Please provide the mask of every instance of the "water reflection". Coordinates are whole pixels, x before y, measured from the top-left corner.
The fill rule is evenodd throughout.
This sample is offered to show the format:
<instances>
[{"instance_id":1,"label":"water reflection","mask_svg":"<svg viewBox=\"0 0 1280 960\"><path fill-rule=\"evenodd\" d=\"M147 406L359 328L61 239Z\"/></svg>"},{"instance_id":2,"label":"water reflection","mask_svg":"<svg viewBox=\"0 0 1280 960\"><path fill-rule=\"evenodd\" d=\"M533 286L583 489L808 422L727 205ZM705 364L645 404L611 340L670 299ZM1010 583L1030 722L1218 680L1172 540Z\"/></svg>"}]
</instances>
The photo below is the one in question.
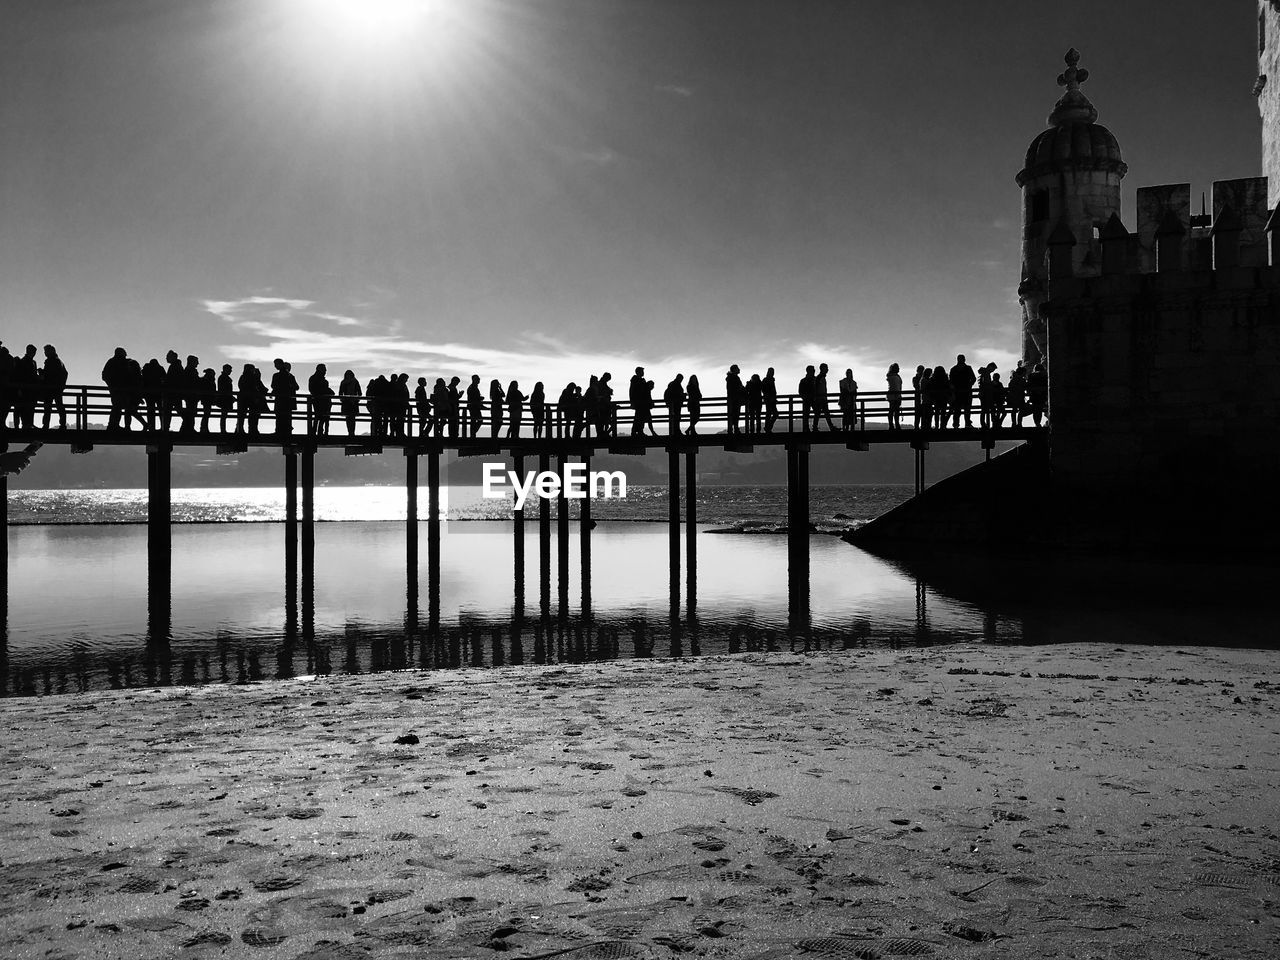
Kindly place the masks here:
<instances>
[{"instance_id":1,"label":"water reflection","mask_svg":"<svg viewBox=\"0 0 1280 960\"><path fill-rule=\"evenodd\" d=\"M280 525L220 525L180 530L174 540L173 562L146 569L145 531L129 528L16 528L23 559L11 572L11 594L0 608L0 691L5 695L59 694L94 688L249 682L333 673L589 662L619 658L920 646L964 640L989 643L1079 641L1272 644L1269 612L1259 606L1266 573L1252 578L1237 571L1140 569L1071 562L931 557L926 559L878 558L824 536L811 537L807 577L789 577L785 537L699 535L695 548L672 553L665 525L607 525L552 539L549 517L526 525L497 524L443 537L444 563L428 564L426 618L422 617L419 572L403 564L405 528L402 524L329 525L318 529L314 563L304 554L300 590L287 570L284 590L261 570L281 562ZM48 583L77 583L77 590L51 604ZM527 610L527 577L539 580L539 604ZM555 609L550 598L552 549L560 572ZM142 560L145 584L129 578ZM537 556L536 573L526 570L525 557Z\"/></svg>"}]
</instances>

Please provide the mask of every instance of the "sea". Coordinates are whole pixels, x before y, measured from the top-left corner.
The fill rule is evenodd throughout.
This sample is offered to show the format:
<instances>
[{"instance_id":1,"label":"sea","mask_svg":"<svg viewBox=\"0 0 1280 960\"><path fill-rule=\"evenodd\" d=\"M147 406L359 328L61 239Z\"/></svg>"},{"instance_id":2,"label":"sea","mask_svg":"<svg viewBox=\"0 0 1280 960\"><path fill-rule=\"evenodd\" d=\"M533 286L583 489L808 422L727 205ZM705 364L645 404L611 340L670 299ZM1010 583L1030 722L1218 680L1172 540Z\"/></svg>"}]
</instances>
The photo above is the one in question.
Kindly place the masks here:
<instances>
[{"instance_id":1,"label":"sea","mask_svg":"<svg viewBox=\"0 0 1280 960\"><path fill-rule=\"evenodd\" d=\"M417 564L408 562L405 489L391 486L320 486L315 489L314 573L305 579L287 565L284 492L278 487L173 489L171 566L167 578L148 575L145 489L20 490L9 493L9 563L7 600L0 612L0 696L59 695L92 689L265 681L302 676L409 668L482 670L496 665L585 662L623 657L684 657L752 651L807 651L972 642L990 644L1093 642L1270 646L1273 629L1249 577L1213 575L1213 564L1179 569L1100 566L1095 561L955 558L928 550L909 561L876 556L838 537L911 497L912 487L891 484L812 487L808 580L789 573L784 486L702 486L697 494L696 569L690 570L682 540L680 569L670 567L667 487L634 485L625 499L593 500L589 566L583 564L577 508L571 507L567 561L560 561L555 523L548 552L540 548L536 503L527 505L518 550L511 500L485 500L476 486L443 489L439 576L430 577L425 519L420 520Z\"/></svg>"}]
</instances>

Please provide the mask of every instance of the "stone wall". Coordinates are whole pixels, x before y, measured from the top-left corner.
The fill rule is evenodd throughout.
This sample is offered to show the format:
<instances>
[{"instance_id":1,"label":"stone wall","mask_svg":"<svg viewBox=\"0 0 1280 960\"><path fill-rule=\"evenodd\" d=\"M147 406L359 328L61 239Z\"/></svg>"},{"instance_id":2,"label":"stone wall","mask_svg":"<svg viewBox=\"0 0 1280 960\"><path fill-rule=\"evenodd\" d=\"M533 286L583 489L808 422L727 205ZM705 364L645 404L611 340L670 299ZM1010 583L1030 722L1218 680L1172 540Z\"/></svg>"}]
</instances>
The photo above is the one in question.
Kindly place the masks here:
<instances>
[{"instance_id":1,"label":"stone wall","mask_svg":"<svg viewBox=\"0 0 1280 960\"><path fill-rule=\"evenodd\" d=\"M1240 267L1052 280L1046 314L1049 348L1052 483L1056 499L1066 510L1065 524L1115 525L1119 541L1141 538L1151 544L1229 543L1242 537L1238 525L1277 515L1275 479L1280 469L1280 267Z\"/></svg>"},{"instance_id":2,"label":"stone wall","mask_svg":"<svg viewBox=\"0 0 1280 960\"><path fill-rule=\"evenodd\" d=\"M1271 184L1268 205L1272 210L1280 200L1280 4L1275 0L1258 0L1259 29L1259 76L1257 85L1259 110L1262 118L1262 171Z\"/></svg>"}]
</instances>

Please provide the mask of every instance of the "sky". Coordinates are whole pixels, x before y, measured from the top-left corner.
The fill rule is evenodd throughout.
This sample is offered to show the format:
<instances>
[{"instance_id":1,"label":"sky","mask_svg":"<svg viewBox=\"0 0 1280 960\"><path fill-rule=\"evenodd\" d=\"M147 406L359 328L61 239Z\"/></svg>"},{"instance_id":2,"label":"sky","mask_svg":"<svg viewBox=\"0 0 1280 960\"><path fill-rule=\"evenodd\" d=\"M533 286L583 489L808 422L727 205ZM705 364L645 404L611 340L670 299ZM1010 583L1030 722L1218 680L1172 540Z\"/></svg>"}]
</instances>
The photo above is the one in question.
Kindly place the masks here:
<instances>
[{"instance_id":1,"label":"sky","mask_svg":"<svg viewBox=\"0 0 1280 960\"><path fill-rule=\"evenodd\" d=\"M56 344L75 383L94 383L115 345L144 360L173 348L213 367L286 358L304 375L323 360L334 380L350 367L364 380L382 372L547 381L549 391L608 369L620 383L641 363L659 386L677 372L698 374L711 394L732 362L751 374L773 364L784 388L811 362L852 369L864 389L882 389L886 365L948 364L957 352L1009 366L1020 349L1018 302L1020 192L1013 179L1056 98L1064 51L1075 45L1092 77L1083 87L1124 150L1126 226L1137 186L1190 181L1194 196L1216 180L1260 175L1255 6L1250 0L1082 0L1062 5L1000 0L181 0L0 0L0 337L15 354L26 342Z\"/></svg>"}]
</instances>

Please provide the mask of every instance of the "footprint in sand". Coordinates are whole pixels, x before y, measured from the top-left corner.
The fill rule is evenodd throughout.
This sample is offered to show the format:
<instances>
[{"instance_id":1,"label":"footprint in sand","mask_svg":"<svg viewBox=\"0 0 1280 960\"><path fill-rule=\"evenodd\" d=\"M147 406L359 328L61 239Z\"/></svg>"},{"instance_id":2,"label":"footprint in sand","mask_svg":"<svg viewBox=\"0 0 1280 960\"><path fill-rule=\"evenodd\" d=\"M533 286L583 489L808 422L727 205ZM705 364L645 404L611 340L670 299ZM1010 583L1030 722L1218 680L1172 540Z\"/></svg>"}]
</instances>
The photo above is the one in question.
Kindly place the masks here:
<instances>
[{"instance_id":1,"label":"footprint in sand","mask_svg":"<svg viewBox=\"0 0 1280 960\"><path fill-rule=\"evenodd\" d=\"M293 888L303 883L302 878L287 876L275 876L261 879L253 882L254 889L259 892L277 892Z\"/></svg>"},{"instance_id":2,"label":"footprint in sand","mask_svg":"<svg viewBox=\"0 0 1280 960\"><path fill-rule=\"evenodd\" d=\"M250 947L261 948L272 948L282 943L288 938L285 934L263 928L250 928L243 930L240 936L241 941Z\"/></svg>"},{"instance_id":3,"label":"footprint in sand","mask_svg":"<svg viewBox=\"0 0 1280 960\"><path fill-rule=\"evenodd\" d=\"M221 931L208 930L200 932L180 944L184 948L190 948L209 945L216 946L226 946L232 942L231 936Z\"/></svg>"},{"instance_id":4,"label":"footprint in sand","mask_svg":"<svg viewBox=\"0 0 1280 960\"><path fill-rule=\"evenodd\" d=\"M778 797L779 794L764 790L727 786L714 786L712 790L734 796L752 806L760 804L765 800Z\"/></svg>"}]
</instances>

